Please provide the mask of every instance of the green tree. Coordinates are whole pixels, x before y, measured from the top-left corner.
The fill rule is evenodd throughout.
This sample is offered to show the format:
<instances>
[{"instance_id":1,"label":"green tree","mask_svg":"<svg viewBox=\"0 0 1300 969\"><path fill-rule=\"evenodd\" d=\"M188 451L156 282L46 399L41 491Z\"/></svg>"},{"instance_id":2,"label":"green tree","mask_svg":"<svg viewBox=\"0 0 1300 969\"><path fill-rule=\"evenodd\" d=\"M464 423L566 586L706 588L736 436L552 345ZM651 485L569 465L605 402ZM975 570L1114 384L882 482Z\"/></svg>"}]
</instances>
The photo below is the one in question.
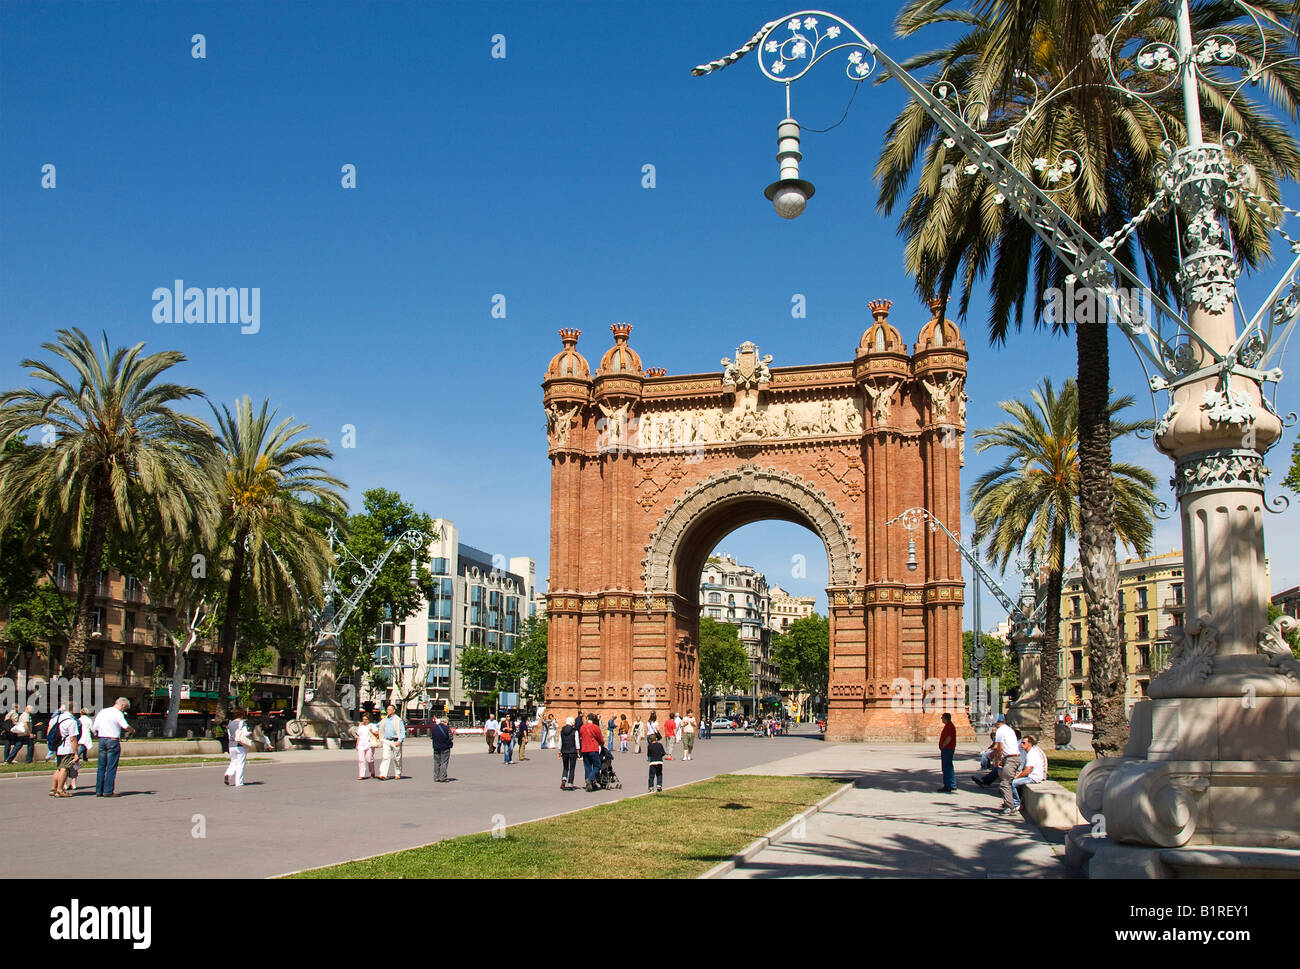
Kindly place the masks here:
<instances>
[{"instance_id":1,"label":"green tree","mask_svg":"<svg viewBox=\"0 0 1300 969\"><path fill-rule=\"evenodd\" d=\"M0 530L7 528L18 513L35 513L29 521L36 529L48 527L57 543L76 551L79 558L74 616L63 668L73 677L84 676L95 592L106 546L115 534L130 534L143 519L153 519L169 540L183 541L192 522L206 517L202 506L212 495L201 470L213 452L212 430L202 420L174 411L171 405L201 395L197 389L158 380L186 357L170 350L145 356L143 343L110 351L106 334L98 350L80 329L58 330L57 342L42 344L56 361L24 360L21 364L48 386L10 391L0 396L0 444L36 435L42 445L0 453Z\"/></svg>"},{"instance_id":2,"label":"green tree","mask_svg":"<svg viewBox=\"0 0 1300 969\"><path fill-rule=\"evenodd\" d=\"M1053 201L1097 239L1120 233L1153 197L1164 162L1162 139L1185 137L1180 86L1150 96L1155 112L1111 86L1105 58L1094 56L1095 45L1129 8L1129 0L973 0L963 8L947 0L908 0L895 19L896 34L906 36L928 27L960 28L964 33L903 63L910 72L932 69L931 83L943 78L962 94L967 119L993 133L1016 127L1018 136L1000 149L1016 167L1052 193ZM1035 322L1065 330L1072 320L1045 312L1054 294L1067 293L1067 269L981 174L964 175L968 161L914 100L890 124L877 164L880 209L888 213L915 184L898 230L906 238L905 259L922 295L937 293L944 302L956 283L962 288L960 316L964 317L975 286L987 276L990 301L989 334L994 344L1005 341L1010 325L1021 326L1027 301ZM1082 518L1080 549L1087 616L1096 749L1101 756L1117 754L1128 738L1123 703L1124 675L1117 617L1118 582L1109 421L1109 331L1104 304L1087 290L1076 330ZM1300 97L1300 74L1294 61L1273 59L1255 87L1240 89L1230 106L1220 90L1202 80L1199 98L1206 130L1231 129L1243 135L1234 156L1252 167L1264 197L1278 198L1278 178L1300 174L1300 155L1292 131L1269 116L1261 94L1293 116ZM1113 250L1131 271L1139 261L1156 292L1177 300L1179 239L1176 216L1151 214ZM1195 36L1231 37L1242 54L1261 63L1260 39L1250 6L1207 1L1193 6ZM1269 256L1269 228L1260 212L1238 201L1230 213L1231 247L1245 266L1254 267ZM1176 5L1147 3L1130 22L1133 37L1174 42ZM1274 19L1287 16L1290 0L1258 0L1252 5ZM1117 48L1117 74L1131 73L1139 43ZM1287 38L1265 22L1269 49L1282 50ZM1057 164L1068 149L1078 171L1064 177ZM920 177L911 179L924 148ZM1031 96L1033 90L1053 93L1050 99Z\"/></svg>"},{"instance_id":3,"label":"green tree","mask_svg":"<svg viewBox=\"0 0 1300 969\"><path fill-rule=\"evenodd\" d=\"M1300 492L1300 437L1293 444L1291 465L1288 474L1283 483L1293 491Z\"/></svg>"},{"instance_id":4,"label":"green tree","mask_svg":"<svg viewBox=\"0 0 1300 969\"><path fill-rule=\"evenodd\" d=\"M702 617L699 622L698 670L700 679L701 704L708 703L712 708L715 696L749 689L751 682L750 660L747 650L740 642L737 628L733 624L717 622L707 617Z\"/></svg>"},{"instance_id":5,"label":"green tree","mask_svg":"<svg viewBox=\"0 0 1300 969\"><path fill-rule=\"evenodd\" d=\"M808 694L809 698L817 697L817 703L824 703L828 694L829 672L829 619L814 613L809 616L798 619L772 641L773 660L779 667L783 687L794 692Z\"/></svg>"},{"instance_id":6,"label":"green tree","mask_svg":"<svg viewBox=\"0 0 1300 969\"><path fill-rule=\"evenodd\" d=\"M522 678L527 682L529 694L535 698L543 698L548 674L548 625L545 618L531 617L523 622L521 632L517 638L514 653Z\"/></svg>"},{"instance_id":7,"label":"green tree","mask_svg":"<svg viewBox=\"0 0 1300 969\"><path fill-rule=\"evenodd\" d=\"M0 644L6 652L5 675L11 675L21 665L28 668L36 651L43 651L51 658L50 669L54 667L53 656L57 644L67 642L71 632L74 615L74 603L59 590L54 559L56 555L48 527L35 528L32 524L35 520L35 502L31 501L27 510L17 515L8 527L0 533L0 611L7 617L0 625ZM9 441L4 450L9 452L31 447L18 441Z\"/></svg>"},{"instance_id":8,"label":"green tree","mask_svg":"<svg viewBox=\"0 0 1300 969\"><path fill-rule=\"evenodd\" d=\"M1041 657L1039 735L1041 744L1052 750L1057 706L1061 590L1067 539L1079 535L1081 519L1077 390L1074 381L1068 380L1059 395L1046 378L1028 403L1016 399L999 404L1011 420L974 433L978 450L1003 449L1004 462L981 475L969 491L974 528L973 539L977 544L987 540L990 557L1004 571L1011 558L1024 550L1047 571L1047 601ZM1123 542L1144 554L1151 539L1155 475L1140 466L1120 463L1113 466L1116 531ZM1110 432L1113 439L1152 427L1150 422L1123 423L1114 416L1134 403L1130 396L1110 404Z\"/></svg>"},{"instance_id":9,"label":"green tree","mask_svg":"<svg viewBox=\"0 0 1300 969\"><path fill-rule=\"evenodd\" d=\"M1013 702L1019 697L1019 662L1006 640L984 633L980 638L986 652L981 671L981 678L997 682L1000 697ZM963 677L968 679L973 675L971 662L974 645L974 633L970 630L963 632Z\"/></svg>"},{"instance_id":10,"label":"green tree","mask_svg":"<svg viewBox=\"0 0 1300 969\"><path fill-rule=\"evenodd\" d=\"M496 708L498 692L513 692L521 673L519 660L515 653L481 646L466 646L460 653L458 666L467 689L476 703L492 709Z\"/></svg>"},{"instance_id":11,"label":"green tree","mask_svg":"<svg viewBox=\"0 0 1300 969\"><path fill-rule=\"evenodd\" d=\"M289 616L301 611L303 590L319 589L332 559L326 537L319 528L320 519L339 519L347 508L339 490L344 484L311 461L333 457L325 441L303 436L308 427L289 418L278 421L265 400L256 412L248 396L238 401L233 412L227 406L216 412L221 455L212 463L220 513L219 534L230 543L218 647L218 716L228 716L228 699L241 607L246 595Z\"/></svg>"}]
</instances>

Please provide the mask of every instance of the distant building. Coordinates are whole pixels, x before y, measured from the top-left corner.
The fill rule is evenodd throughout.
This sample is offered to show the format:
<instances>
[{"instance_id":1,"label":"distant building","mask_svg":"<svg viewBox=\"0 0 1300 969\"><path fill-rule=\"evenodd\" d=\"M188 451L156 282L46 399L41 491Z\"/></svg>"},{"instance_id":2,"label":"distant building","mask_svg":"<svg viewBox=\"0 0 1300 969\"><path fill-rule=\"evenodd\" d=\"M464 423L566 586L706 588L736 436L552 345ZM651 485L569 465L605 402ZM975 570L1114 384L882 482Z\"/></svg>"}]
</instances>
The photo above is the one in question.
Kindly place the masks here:
<instances>
[{"instance_id":1,"label":"distant building","mask_svg":"<svg viewBox=\"0 0 1300 969\"><path fill-rule=\"evenodd\" d=\"M1282 609L1284 615L1300 620L1300 586L1296 586L1272 596L1272 604Z\"/></svg>"},{"instance_id":2,"label":"distant building","mask_svg":"<svg viewBox=\"0 0 1300 969\"><path fill-rule=\"evenodd\" d=\"M363 683L363 695L377 699L408 697L408 710L429 709L468 713L472 684L465 683L459 671L459 654L468 645L512 652L525 619L536 614L536 562L533 558L496 556L460 542L458 528L449 520L437 519L433 525L441 537L431 545L427 564L434 578L433 594L402 621L383 624L379 631L374 664L387 672L391 682L381 691Z\"/></svg>"},{"instance_id":3,"label":"distant building","mask_svg":"<svg viewBox=\"0 0 1300 969\"><path fill-rule=\"evenodd\" d=\"M740 641L750 655L752 684L750 698L736 698L747 713L753 713L753 697L778 697L779 673L771 658L771 594L764 574L749 566L739 564L733 556L725 555L709 557L701 575L700 592L700 616L737 626Z\"/></svg>"},{"instance_id":4,"label":"distant building","mask_svg":"<svg viewBox=\"0 0 1300 969\"><path fill-rule=\"evenodd\" d=\"M787 630L792 622L812 615L816 599L813 595L804 597L790 595L778 586L772 586L770 590L770 609L769 628L777 635Z\"/></svg>"},{"instance_id":5,"label":"distant building","mask_svg":"<svg viewBox=\"0 0 1300 969\"><path fill-rule=\"evenodd\" d=\"M1165 668L1171 644L1167 631L1170 626L1182 624L1186 608L1183 559L1180 549L1152 556L1126 559L1119 563L1118 615L1126 681L1125 712L1130 712L1134 704L1147 696L1151 679ZM1061 610L1059 671L1061 679L1058 701L1059 711L1083 722L1091 719L1087 637L1087 608L1081 572L1076 568L1063 577ZM1045 591L1045 585L1040 581L1039 596Z\"/></svg>"}]
</instances>

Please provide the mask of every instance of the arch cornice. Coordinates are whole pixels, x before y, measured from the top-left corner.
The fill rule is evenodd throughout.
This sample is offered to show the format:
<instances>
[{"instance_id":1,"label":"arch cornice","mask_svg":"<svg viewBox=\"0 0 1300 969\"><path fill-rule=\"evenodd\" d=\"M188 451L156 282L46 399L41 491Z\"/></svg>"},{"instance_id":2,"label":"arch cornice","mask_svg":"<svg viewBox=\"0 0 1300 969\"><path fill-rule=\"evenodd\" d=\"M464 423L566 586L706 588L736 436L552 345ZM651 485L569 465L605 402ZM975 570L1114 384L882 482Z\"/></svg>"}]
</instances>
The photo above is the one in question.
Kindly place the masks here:
<instances>
[{"instance_id":1,"label":"arch cornice","mask_svg":"<svg viewBox=\"0 0 1300 969\"><path fill-rule=\"evenodd\" d=\"M828 552L830 587L848 587L856 585L858 551L847 521L826 494L798 475L773 468L746 463L737 468L712 474L690 488L668 507L656 525L646 550L642 576L647 596L673 594L676 584L675 568L682 543L693 524L712 511L731 502L765 499L792 511L823 540Z\"/></svg>"}]
</instances>

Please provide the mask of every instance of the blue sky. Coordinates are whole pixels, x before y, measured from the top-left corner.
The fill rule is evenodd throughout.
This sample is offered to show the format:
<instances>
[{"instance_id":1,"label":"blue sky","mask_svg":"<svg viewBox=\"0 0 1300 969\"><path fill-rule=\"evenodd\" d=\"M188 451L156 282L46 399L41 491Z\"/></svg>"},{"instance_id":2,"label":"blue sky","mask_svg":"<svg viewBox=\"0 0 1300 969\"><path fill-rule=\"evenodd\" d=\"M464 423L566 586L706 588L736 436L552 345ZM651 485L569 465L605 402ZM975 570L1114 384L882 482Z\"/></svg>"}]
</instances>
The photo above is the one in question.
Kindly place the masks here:
<instances>
[{"instance_id":1,"label":"blue sky","mask_svg":"<svg viewBox=\"0 0 1300 969\"><path fill-rule=\"evenodd\" d=\"M897 85L861 89L844 124L825 134L805 133L803 172L818 188L804 217L780 221L760 193L776 176L775 133L785 98L749 58L714 77L691 78L690 67L729 52L785 7L729 3L7 4L0 8L4 58L0 66L0 387L27 382L19 363L64 325L108 333L111 343L181 349L189 358L177 375L218 402L265 397L331 442L354 505L367 487L392 487L429 514L455 520L465 541L494 553L533 555L547 574L549 481L539 383L563 325L583 329L580 349L594 362L611 343L608 324L628 320L643 361L676 372L708 371L747 338L782 365L849 360L868 319L867 300L893 298L891 319L911 342L928 314L904 271L895 218L878 214L871 174L885 128L904 102ZM1059 382L1074 373L1073 343L1027 330L996 350L982 337L986 307L977 299L964 326L970 350L970 428L996 423L998 400L1025 395L1043 375ZM810 531L766 522L731 535L719 545L797 594L817 594L824 610L825 552ZM261 329L153 323L151 292L181 279L191 286L260 287ZM794 87L794 112L806 128L826 128L841 117L851 84L829 63ZM894 5L854 2L836 8L900 60L923 45L891 38ZM1298 511L1268 521L1274 590L1300 583L1300 549L1280 539L1297 531ZM1112 382L1150 411L1141 371L1117 331L1112 331ZM1168 501L1169 462L1142 441L1118 450L1156 470ZM1242 285L1251 308L1271 285L1277 267ZM1296 379L1282 383L1280 410L1300 409ZM1180 543L1173 521L1158 527L1157 551ZM991 461L967 447L967 485ZM1270 462L1280 478L1295 432L1289 432ZM42 165L56 165L57 188L41 188ZM343 165L356 165L356 189L341 188ZM791 318L793 295L806 297L807 318ZM193 34L204 34L206 58L191 57ZM807 557L807 577L791 575L794 555ZM494 35L505 35L505 58L493 58ZM643 188L643 165L654 165L655 188ZM505 296L505 319L491 316L496 295ZM355 447L342 448L345 424L355 428ZM1001 617L989 598L985 625Z\"/></svg>"}]
</instances>

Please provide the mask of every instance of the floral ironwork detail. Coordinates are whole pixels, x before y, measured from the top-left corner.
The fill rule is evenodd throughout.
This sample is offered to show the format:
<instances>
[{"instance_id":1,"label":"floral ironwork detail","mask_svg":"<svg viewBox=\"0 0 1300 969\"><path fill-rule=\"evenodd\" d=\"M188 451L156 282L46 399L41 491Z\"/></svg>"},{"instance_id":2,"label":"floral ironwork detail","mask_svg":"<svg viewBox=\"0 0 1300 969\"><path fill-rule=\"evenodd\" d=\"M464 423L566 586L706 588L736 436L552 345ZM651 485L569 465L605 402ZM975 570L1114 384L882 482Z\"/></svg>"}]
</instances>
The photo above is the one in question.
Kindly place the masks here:
<instances>
[{"instance_id":1,"label":"floral ironwork detail","mask_svg":"<svg viewBox=\"0 0 1300 969\"><path fill-rule=\"evenodd\" d=\"M1174 477L1170 480L1178 500L1191 493L1234 488L1242 488L1263 491L1266 477L1270 473L1258 451L1242 449L1214 449L1185 456L1176 462Z\"/></svg>"}]
</instances>

